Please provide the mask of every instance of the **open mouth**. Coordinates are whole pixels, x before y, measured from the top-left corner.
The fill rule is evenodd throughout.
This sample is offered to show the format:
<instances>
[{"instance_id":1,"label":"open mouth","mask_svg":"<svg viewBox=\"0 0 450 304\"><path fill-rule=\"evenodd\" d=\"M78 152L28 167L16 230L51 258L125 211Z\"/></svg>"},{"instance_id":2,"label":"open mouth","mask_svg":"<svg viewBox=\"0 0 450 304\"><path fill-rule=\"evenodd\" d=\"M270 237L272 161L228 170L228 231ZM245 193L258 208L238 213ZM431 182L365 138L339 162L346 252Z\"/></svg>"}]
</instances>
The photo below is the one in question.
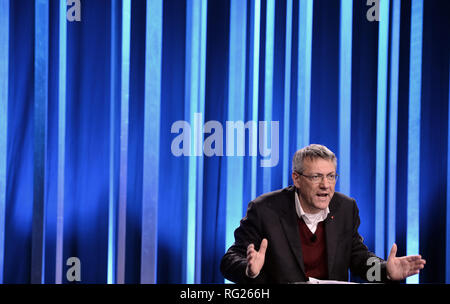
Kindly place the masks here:
<instances>
[{"instance_id":1,"label":"open mouth","mask_svg":"<svg viewBox=\"0 0 450 304\"><path fill-rule=\"evenodd\" d=\"M328 193L317 193L317 201L323 203L327 202L328 200Z\"/></svg>"}]
</instances>

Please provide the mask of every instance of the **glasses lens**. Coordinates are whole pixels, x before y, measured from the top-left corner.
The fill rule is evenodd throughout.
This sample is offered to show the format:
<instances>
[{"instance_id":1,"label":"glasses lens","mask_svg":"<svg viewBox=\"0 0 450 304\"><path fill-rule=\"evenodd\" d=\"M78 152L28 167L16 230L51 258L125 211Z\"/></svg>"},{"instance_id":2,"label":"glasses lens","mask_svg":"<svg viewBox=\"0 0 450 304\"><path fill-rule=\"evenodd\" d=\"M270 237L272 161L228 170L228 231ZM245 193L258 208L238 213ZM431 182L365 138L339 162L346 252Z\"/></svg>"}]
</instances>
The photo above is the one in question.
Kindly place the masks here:
<instances>
[{"instance_id":1,"label":"glasses lens","mask_svg":"<svg viewBox=\"0 0 450 304\"><path fill-rule=\"evenodd\" d=\"M327 178L329 182L336 182L338 177L338 175L336 174L330 174L332 175L328 175Z\"/></svg>"}]
</instances>

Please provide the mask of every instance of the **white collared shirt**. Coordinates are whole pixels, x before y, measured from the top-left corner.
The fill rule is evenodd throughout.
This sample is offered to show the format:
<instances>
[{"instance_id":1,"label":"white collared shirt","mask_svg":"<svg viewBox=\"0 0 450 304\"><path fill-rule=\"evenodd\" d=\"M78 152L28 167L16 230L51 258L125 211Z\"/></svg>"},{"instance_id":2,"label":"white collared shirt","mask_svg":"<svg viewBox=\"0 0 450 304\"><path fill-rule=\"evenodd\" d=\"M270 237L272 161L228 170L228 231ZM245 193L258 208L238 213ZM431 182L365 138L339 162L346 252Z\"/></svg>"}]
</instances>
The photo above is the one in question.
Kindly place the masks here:
<instances>
[{"instance_id":1,"label":"white collared shirt","mask_svg":"<svg viewBox=\"0 0 450 304\"><path fill-rule=\"evenodd\" d=\"M296 212L299 218L303 218L304 221L307 226L312 233L314 234L317 228L318 223L325 220L326 219L329 212L329 208L327 207L326 209L314 214L305 213L302 208L300 202L297 192L295 192L295 202Z\"/></svg>"}]
</instances>

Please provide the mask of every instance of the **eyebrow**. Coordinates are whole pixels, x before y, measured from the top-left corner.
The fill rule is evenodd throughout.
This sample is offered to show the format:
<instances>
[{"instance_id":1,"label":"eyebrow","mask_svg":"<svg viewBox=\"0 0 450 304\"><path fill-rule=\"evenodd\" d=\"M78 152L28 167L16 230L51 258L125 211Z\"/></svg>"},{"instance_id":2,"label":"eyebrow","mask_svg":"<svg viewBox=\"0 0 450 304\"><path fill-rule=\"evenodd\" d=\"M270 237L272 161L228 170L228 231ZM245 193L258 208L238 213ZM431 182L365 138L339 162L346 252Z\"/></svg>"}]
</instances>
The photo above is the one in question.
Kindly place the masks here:
<instances>
[{"instance_id":1,"label":"eyebrow","mask_svg":"<svg viewBox=\"0 0 450 304\"><path fill-rule=\"evenodd\" d=\"M324 175L337 174L336 172L331 172L326 174L318 173L310 173L313 175Z\"/></svg>"}]
</instances>

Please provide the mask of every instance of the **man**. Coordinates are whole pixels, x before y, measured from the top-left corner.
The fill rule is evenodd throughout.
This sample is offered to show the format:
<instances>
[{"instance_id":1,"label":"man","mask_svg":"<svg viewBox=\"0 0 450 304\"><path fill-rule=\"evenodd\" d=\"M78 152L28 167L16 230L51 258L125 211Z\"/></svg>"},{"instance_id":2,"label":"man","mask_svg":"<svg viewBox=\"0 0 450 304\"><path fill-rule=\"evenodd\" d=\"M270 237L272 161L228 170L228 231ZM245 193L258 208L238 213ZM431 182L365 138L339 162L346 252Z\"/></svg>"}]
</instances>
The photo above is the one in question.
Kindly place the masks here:
<instances>
[{"instance_id":1,"label":"man","mask_svg":"<svg viewBox=\"0 0 450 304\"><path fill-rule=\"evenodd\" d=\"M385 282L390 280L397 281L418 273L425 266L425 261L419 256L396 257L397 246L393 244L388 260L384 261L368 250L358 232L360 222L359 213L355 200L335 191L337 160L333 152L324 146L314 144L299 150L294 154L292 175L294 186L265 194L250 202L246 215L235 232L235 242L223 257L221 263L221 271L226 279L239 283L288 283L308 281L310 277L320 279L348 281L348 270L366 280L372 281L376 280ZM373 266L379 267L378 273Z\"/></svg>"}]
</instances>

